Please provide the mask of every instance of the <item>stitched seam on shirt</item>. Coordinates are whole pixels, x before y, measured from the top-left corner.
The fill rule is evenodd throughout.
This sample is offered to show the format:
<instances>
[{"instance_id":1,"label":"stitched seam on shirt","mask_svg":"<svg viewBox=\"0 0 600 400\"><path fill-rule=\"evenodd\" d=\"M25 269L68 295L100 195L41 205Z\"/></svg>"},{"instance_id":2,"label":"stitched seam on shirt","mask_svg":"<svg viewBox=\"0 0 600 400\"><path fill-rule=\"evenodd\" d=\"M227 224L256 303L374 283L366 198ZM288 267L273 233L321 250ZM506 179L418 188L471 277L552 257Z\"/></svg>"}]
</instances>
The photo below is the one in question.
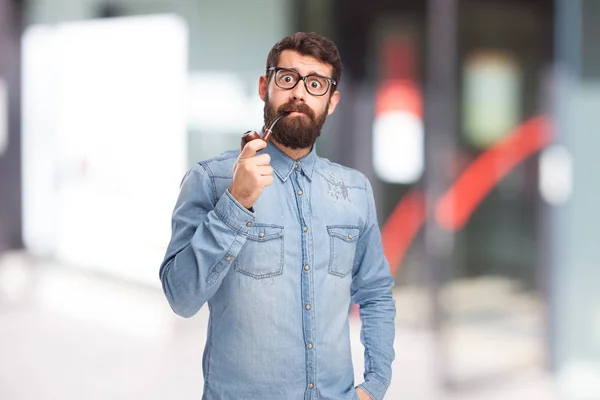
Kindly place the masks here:
<instances>
[{"instance_id":1,"label":"stitched seam on shirt","mask_svg":"<svg viewBox=\"0 0 600 400\"><path fill-rule=\"evenodd\" d=\"M242 226L241 228L233 225L229 222L227 218L216 211L216 207L215 209L215 213L220 220L227 226L235 232L239 234L241 234L245 236L248 236L248 230L244 231L244 229ZM239 207L237 204L234 206ZM227 196L227 193L223 195Z\"/></svg>"},{"instance_id":2,"label":"stitched seam on shirt","mask_svg":"<svg viewBox=\"0 0 600 400\"><path fill-rule=\"evenodd\" d=\"M372 208L371 210L371 200L369 195L369 191L367 190L367 186L368 182L366 176L364 176L364 187L366 199L367 207L367 217L365 223L365 225L363 231L364 232L366 231L370 221Z\"/></svg>"},{"instance_id":3,"label":"stitched seam on shirt","mask_svg":"<svg viewBox=\"0 0 600 400\"><path fill-rule=\"evenodd\" d=\"M315 384L317 380L319 367L318 362L317 350L320 347L316 346L313 349L313 373ZM316 344L317 333L317 325L315 312L314 309L310 316L313 327L314 334L313 337L313 343ZM311 243L306 242L309 251L311 247L313 251L313 259L311 260L307 258L307 262L314 264L314 251L315 253L312 231L310 231L309 239ZM315 278L314 271L310 278L311 284L311 298L314 303L316 299L315 294ZM309 206L311 221L312 219L312 202ZM320 397L318 391L314 391L316 400ZM310 254L310 252L306 255Z\"/></svg>"},{"instance_id":4,"label":"stitched seam on shirt","mask_svg":"<svg viewBox=\"0 0 600 400\"><path fill-rule=\"evenodd\" d=\"M367 335L364 335L364 339L365 359L365 367L367 371L367 375L372 369L372 357L370 356L369 345ZM359 312L361 322L361 326L364 326L364 319L363 315Z\"/></svg>"},{"instance_id":5,"label":"stitched seam on shirt","mask_svg":"<svg viewBox=\"0 0 600 400\"><path fill-rule=\"evenodd\" d=\"M215 213L223 223L233 230L235 232L242 235L247 236L247 232L246 232L242 230L243 228L236 227L229 223L225 217L220 215L219 213L215 211Z\"/></svg>"},{"instance_id":6,"label":"stitched seam on shirt","mask_svg":"<svg viewBox=\"0 0 600 400\"><path fill-rule=\"evenodd\" d=\"M312 372L309 383L317 384L318 370L318 365L317 348L316 343L317 333L317 326L314 308L309 316L311 326L310 333L314 347L308 353L305 348L305 361L306 363L312 354ZM314 238L312 234L312 230L309 229L305 244L302 249L302 257L304 256L304 252L306 252L306 261L308 265L314 262ZM300 203L300 207L296 204L300 221L304 220L304 224L310 225L312 222L312 202L308 201L305 209L303 202ZM309 276L309 285L310 297L314 303L315 296L314 287L315 289L314 275L312 272ZM318 391L312 389L310 398L318 399L319 397ZM293 186L294 179L292 170L290 170L289 178ZM312 260L310 257L312 247L313 255ZM300 182L296 181L296 182L300 188Z\"/></svg>"},{"instance_id":7,"label":"stitched seam on shirt","mask_svg":"<svg viewBox=\"0 0 600 400\"><path fill-rule=\"evenodd\" d=\"M387 387L389 384L386 380L379 376L377 373L374 372L370 375L374 378L380 382L383 386Z\"/></svg>"},{"instance_id":8,"label":"stitched seam on shirt","mask_svg":"<svg viewBox=\"0 0 600 400\"><path fill-rule=\"evenodd\" d=\"M375 372L371 372L373 373L368 373L368 376L376 381L377 381L383 386L386 391L389 386L389 383L388 383L381 377ZM377 396L374 396L365 389L373 399Z\"/></svg>"},{"instance_id":9,"label":"stitched seam on shirt","mask_svg":"<svg viewBox=\"0 0 600 400\"><path fill-rule=\"evenodd\" d=\"M208 385L209 376L210 376L212 348L212 340L213 328L213 324L212 320L210 320L209 325L209 330L207 339L208 343L207 354L207 358L206 377L204 381L204 391L203 389L204 394L206 394Z\"/></svg>"},{"instance_id":10,"label":"stitched seam on shirt","mask_svg":"<svg viewBox=\"0 0 600 400\"><path fill-rule=\"evenodd\" d=\"M205 162L200 162L199 165L200 165L204 168L208 175L210 179L213 193L213 206L215 206L218 200L217 198L216 185L214 179L214 175L208 164L204 163Z\"/></svg>"},{"instance_id":11,"label":"stitched seam on shirt","mask_svg":"<svg viewBox=\"0 0 600 400\"><path fill-rule=\"evenodd\" d=\"M213 193L213 207L215 207L218 201L217 194L215 179L216 178L231 179L228 177L226 178L218 176L215 176L211 169L209 165L204 162L197 163L202 166L207 172L211 181L211 185ZM243 231L243 228L236 227L229 222L226 218L215 211L215 213L226 225L237 233L241 233L242 234L247 235L247 233Z\"/></svg>"},{"instance_id":12,"label":"stitched seam on shirt","mask_svg":"<svg viewBox=\"0 0 600 400\"><path fill-rule=\"evenodd\" d=\"M335 163L328 159L324 158L320 158L320 160L324 162L334 168L338 168L344 170L350 171L352 172L356 172L356 169L354 169L350 167L345 166L341 164Z\"/></svg>"}]
</instances>

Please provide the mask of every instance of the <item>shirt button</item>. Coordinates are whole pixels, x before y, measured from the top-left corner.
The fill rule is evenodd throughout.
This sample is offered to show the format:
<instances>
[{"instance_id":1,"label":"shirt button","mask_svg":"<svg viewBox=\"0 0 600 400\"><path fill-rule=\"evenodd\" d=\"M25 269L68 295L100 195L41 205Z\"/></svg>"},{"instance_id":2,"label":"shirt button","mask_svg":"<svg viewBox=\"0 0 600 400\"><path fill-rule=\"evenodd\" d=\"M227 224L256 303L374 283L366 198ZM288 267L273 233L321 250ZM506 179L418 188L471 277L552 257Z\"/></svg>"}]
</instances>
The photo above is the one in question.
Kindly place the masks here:
<instances>
[{"instance_id":1,"label":"shirt button","mask_svg":"<svg viewBox=\"0 0 600 400\"><path fill-rule=\"evenodd\" d=\"M350 234L348 235L348 239L352 239L353 236Z\"/></svg>"},{"instance_id":2,"label":"shirt button","mask_svg":"<svg viewBox=\"0 0 600 400\"><path fill-rule=\"evenodd\" d=\"M307 346L308 349L312 349L313 347L313 346L310 342Z\"/></svg>"},{"instance_id":3,"label":"shirt button","mask_svg":"<svg viewBox=\"0 0 600 400\"><path fill-rule=\"evenodd\" d=\"M313 389L314 387L314 386L311 382L308 386L309 389Z\"/></svg>"},{"instance_id":4,"label":"shirt button","mask_svg":"<svg viewBox=\"0 0 600 400\"><path fill-rule=\"evenodd\" d=\"M310 270L310 266L309 265L305 265L304 268L305 271L309 271Z\"/></svg>"},{"instance_id":5,"label":"shirt button","mask_svg":"<svg viewBox=\"0 0 600 400\"><path fill-rule=\"evenodd\" d=\"M260 232L259 235L260 238L264 238L265 234L262 232Z\"/></svg>"},{"instance_id":6,"label":"shirt button","mask_svg":"<svg viewBox=\"0 0 600 400\"><path fill-rule=\"evenodd\" d=\"M251 227L253 225L252 222L247 222L246 226L247 224L247 227Z\"/></svg>"},{"instance_id":7,"label":"shirt button","mask_svg":"<svg viewBox=\"0 0 600 400\"><path fill-rule=\"evenodd\" d=\"M303 191L302 190L298 190L297 193L298 195L302 195L303 193Z\"/></svg>"},{"instance_id":8,"label":"shirt button","mask_svg":"<svg viewBox=\"0 0 600 400\"><path fill-rule=\"evenodd\" d=\"M311 305L309 304L308 304L305 306L306 310L310 310L311 309Z\"/></svg>"},{"instance_id":9,"label":"shirt button","mask_svg":"<svg viewBox=\"0 0 600 400\"><path fill-rule=\"evenodd\" d=\"M308 227L306 226L305 226L302 228L304 232L307 232L308 231Z\"/></svg>"},{"instance_id":10,"label":"shirt button","mask_svg":"<svg viewBox=\"0 0 600 400\"><path fill-rule=\"evenodd\" d=\"M232 261L231 260L231 257L229 256L228 256L224 259L228 262Z\"/></svg>"},{"instance_id":11,"label":"shirt button","mask_svg":"<svg viewBox=\"0 0 600 400\"><path fill-rule=\"evenodd\" d=\"M297 162L294 164L294 168L297 169L299 168L299 166Z\"/></svg>"}]
</instances>

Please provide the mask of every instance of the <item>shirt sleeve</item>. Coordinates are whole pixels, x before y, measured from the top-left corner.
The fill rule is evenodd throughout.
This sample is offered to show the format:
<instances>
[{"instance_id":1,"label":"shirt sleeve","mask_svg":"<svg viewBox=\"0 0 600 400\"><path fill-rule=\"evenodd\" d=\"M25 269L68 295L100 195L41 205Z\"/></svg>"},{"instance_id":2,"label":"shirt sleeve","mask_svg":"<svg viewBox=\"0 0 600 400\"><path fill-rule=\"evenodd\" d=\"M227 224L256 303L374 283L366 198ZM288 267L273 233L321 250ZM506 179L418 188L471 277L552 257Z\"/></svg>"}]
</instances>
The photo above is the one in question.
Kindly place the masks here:
<instances>
[{"instance_id":1,"label":"shirt sleeve","mask_svg":"<svg viewBox=\"0 0 600 400\"><path fill-rule=\"evenodd\" d=\"M164 292L172 309L180 316L190 317L196 314L203 304L213 296L245 242L249 231L254 222L255 215L236 201L228 190L219 198L215 199L214 184L208 170L201 164L196 164L184 177L172 217L172 233L165 257L160 267L159 274Z\"/></svg>"},{"instance_id":2,"label":"shirt sleeve","mask_svg":"<svg viewBox=\"0 0 600 400\"><path fill-rule=\"evenodd\" d=\"M353 304L359 304L359 311L361 322L361 341L365 349L364 358L365 362L364 383L358 385L375 400L382 400L390 384L392 374L391 365L395 356L394 347L396 307L392 295L394 280L384 253L376 213L372 188L369 182L365 176L365 184L368 208L368 217L363 231L360 235L357 246L356 260L351 291Z\"/></svg>"}]
</instances>

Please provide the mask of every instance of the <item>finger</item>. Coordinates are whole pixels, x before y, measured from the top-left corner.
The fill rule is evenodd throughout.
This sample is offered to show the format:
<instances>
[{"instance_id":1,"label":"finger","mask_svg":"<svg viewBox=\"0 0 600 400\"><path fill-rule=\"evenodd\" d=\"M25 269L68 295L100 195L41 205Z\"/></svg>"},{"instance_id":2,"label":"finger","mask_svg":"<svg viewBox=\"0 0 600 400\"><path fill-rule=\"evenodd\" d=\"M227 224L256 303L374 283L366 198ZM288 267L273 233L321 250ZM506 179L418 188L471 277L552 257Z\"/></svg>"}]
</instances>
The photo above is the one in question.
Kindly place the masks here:
<instances>
[{"instance_id":1,"label":"finger","mask_svg":"<svg viewBox=\"0 0 600 400\"><path fill-rule=\"evenodd\" d=\"M258 182L261 187L265 187L271 185L274 181L274 179L272 175L264 175L266 176L261 176L258 180Z\"/></svg>"},{"instance_id":2,"label":"finger","mask_svg":"<svg viewBox=\"0 0 600 400\"><path fill-rule=\"evenodd\" d=\"M260 155L253 157L252 160L253 163L258 166L266 166L270 164L271 158L269 154L260 154Z\"/></svg>"},{"instance_id":3,"label":"finger","mask_svg":"<svg viewBox=\"0 0 600 400\"><path fill-rule=\"evenodd\" d=\"M271 166L267 165L263 166L259 166L257 167L257 171L260 175L264 176L268 175L272 175L273 171L273 169Z\"/></svg>"},{"instance_id":4,"label":"finger","mask_svg":"<svg viewBox=\"0 0 600 400\"><path fill-rule=\"evenodd\" d=\"M239 159L251 158L252 157L256 154L256 152L266 147L267 143L263 140L259 139L254 139L256 140L252 140L245 145L242 150L238 158Z\"/></svg>"}]
</instances>

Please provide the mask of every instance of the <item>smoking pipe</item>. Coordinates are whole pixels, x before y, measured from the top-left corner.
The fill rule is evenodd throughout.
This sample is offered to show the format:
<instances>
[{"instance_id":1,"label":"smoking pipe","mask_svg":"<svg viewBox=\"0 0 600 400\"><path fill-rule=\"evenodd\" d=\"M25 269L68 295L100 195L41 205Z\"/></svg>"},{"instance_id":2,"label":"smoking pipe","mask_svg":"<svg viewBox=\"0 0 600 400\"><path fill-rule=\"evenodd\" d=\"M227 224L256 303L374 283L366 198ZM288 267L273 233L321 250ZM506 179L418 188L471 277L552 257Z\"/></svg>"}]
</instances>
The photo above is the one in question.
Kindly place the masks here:
<instances>
[{"instance_id":1,"label":"smoking pipe","mask_svg":"<svg viewBox=\"0 0 600 400\"><path fill-rule=\"evenodd\" d=\"M283 117L289 114L289 112L284 112L275 118L273 122L270 125L264 132L262 136L255 131L248 131L243 134L241 140L241 150L249 142L253 140L260 139L264 140L268 143L274 127L277 122Z\"/></svg>"}]
</instances>

